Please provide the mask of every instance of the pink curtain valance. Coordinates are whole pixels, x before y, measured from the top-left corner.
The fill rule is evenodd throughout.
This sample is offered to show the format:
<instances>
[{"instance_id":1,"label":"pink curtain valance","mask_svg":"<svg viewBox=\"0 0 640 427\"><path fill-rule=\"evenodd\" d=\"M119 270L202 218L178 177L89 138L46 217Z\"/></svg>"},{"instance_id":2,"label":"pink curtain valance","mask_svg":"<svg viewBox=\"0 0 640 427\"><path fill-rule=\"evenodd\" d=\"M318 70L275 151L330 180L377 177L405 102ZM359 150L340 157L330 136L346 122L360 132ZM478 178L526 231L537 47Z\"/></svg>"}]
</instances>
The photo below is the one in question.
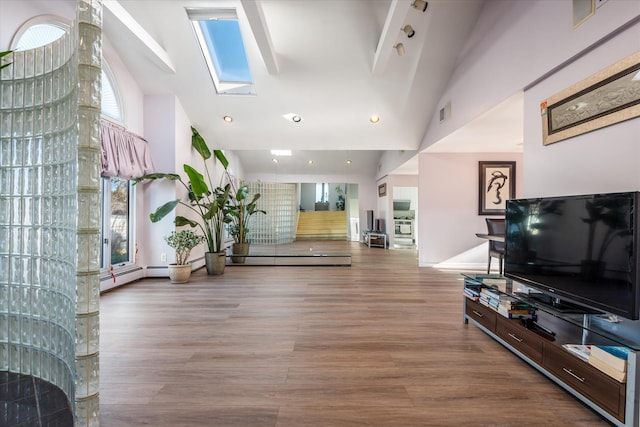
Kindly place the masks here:
<instances>
[{"instance_id":1,"label":"pink curtain valance","mask_svg":"<svg viewBox=\"0 0 640 427\"><path fill-rule=\"evenodd\" d=\"M150 152L147 141L140 136L128 131L124 128L107 120L101 119L102 177L118 177L128 179L134 179L153 172L154 168Z\"/></svg>"}]
</instances>

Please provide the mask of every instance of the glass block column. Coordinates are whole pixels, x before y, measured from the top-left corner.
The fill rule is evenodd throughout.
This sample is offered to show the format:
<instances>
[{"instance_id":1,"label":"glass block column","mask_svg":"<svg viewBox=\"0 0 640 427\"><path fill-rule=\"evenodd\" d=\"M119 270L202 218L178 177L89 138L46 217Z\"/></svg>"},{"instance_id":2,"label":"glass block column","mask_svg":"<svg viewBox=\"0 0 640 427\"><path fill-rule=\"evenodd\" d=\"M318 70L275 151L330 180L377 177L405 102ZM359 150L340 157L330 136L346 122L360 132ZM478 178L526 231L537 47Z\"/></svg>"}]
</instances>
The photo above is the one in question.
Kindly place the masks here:
<instances>
[{"instance_id":1,"label":"glass block column","mask_svg":"<svg viewBox=\"0 0 640 427\"><path fill-rule=\"evenodd\" d=\"M101 211L100 188L101 161L100 142L101 83L102 49L102 0L77 0L77 15L78 37L77 41L79 90L78 99L78 137L76 142L77 158L77 199L76 268L75 287L77 296L75 326L75 366L76 370L75 409L76 426L97 426L99 422L99 289Z\"/></svg>"},{"instance_id":2,"label":"glass block column","mask_svg":"<svg viewBox=\"0 0 640 427\"><path fill-rule=\"evenodd\" d=\"M62 38L44 47L15 53L9 57L13 64L0 72L0 370L30 375L48 381L63 390L74 408L77 426L98 426L98 401L99 225L100 221L99 184L100 165L98 121L100 110L101 5L100 0L77 0L78 23Z\"/></svg>"},{"instance_id":3,"label":"glass block column","mask_svg":"<svg viewBox=\"0 0 640 427\"><path fill-rule=\"evenodd\" d=\"M296 235L298 208L297 184L289 183L277 183L251 182L246 184L249 188L250 195L260 193L261 197L258 201L258 208L267 211L266 215L258 214L251 217L249 225L249 233L247 237L249 242L257 244L281 244L293 242Z\"/></svg>"}]
</instances>

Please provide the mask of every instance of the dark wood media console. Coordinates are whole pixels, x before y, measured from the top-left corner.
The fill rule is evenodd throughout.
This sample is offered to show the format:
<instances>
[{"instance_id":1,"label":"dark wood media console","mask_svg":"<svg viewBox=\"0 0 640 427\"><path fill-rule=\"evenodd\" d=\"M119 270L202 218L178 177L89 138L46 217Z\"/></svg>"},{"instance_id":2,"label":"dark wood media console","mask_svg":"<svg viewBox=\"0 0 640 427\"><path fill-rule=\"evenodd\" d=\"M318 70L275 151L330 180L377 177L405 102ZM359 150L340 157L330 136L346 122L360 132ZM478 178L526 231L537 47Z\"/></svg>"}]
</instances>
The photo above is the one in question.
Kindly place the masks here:
<instances>
[{"instance_id":1,"label":"dark wood media console","mask_svg":"<svg viewBox=\"0 0 640 427\"><path fill-rule=\"evenodd\" d=\"M554 312L552 308L535 305L537 321L526 325L520 318L510 319L493 309L465 296L463 303L463 319L465 323L471 322L569 392L599 413L605 418L617 426L636 427L640 425L639 410L639 394L638 349L637 343L628 343L622 338L601 330L596 326L592 326L588 319L595 314L566 314ZM563 344L594 344L625 346L631 349L627 362L627 382L620 382L563 348ZM485 275L465 275L465 286L477 286L489 277ZM505 287L498 292L514 297L512 282L502 278L505 282ZM495 282L496 276L489 278Z\"/></svg>"}]
</instances>

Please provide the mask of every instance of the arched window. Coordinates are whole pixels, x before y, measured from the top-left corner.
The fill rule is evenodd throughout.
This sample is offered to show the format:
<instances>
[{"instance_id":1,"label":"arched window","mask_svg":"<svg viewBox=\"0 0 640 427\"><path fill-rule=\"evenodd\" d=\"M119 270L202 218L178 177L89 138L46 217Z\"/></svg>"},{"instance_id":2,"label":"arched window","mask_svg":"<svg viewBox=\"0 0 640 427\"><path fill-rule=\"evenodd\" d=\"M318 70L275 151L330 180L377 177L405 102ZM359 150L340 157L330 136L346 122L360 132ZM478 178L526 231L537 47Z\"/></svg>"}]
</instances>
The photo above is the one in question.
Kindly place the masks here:
<instances>
[{"instance_id":1,"label":"arched window","mask_svg":"<svg viewBox=\"0 0 640 427\"><path fill-rule=\"evenodd\" d=\"M25 50L32 49L46 45L56 40L69 30L70 26L68 22L62 18L48 15L42 15L33 18L25 22L17 31L13 38L11 45L11 50Z\"/></svg>"},{"instance_id":2,"label":"arched window","mask_svg":"<svg viewBox=\"0 0 640 427\"><path fill-rule=\"evenodd\" d=\"M103 58L101 85L102 89L101 96L101 110L102 114L118 122L123 122L123 117L120 99L117 89L117 85L114 85L115 80L109 66Z\"/></svg>"}]
</instances>

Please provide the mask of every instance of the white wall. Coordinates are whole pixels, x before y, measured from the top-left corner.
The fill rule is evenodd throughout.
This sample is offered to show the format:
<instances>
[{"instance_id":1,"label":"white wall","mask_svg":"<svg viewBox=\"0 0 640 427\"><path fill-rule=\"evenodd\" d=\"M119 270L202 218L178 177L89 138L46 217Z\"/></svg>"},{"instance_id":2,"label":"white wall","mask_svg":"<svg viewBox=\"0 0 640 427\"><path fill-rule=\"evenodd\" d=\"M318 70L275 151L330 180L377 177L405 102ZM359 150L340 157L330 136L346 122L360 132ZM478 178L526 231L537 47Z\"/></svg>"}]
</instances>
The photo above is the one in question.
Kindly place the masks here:
<instances>
[{"instance_id":1,"label":"white wall","mask_svg":"<svg viewBox=\"0 0 640 427\"><path fill-rule=\"evenodd\" d=\"M438 109L429 120L430 124L419 150L424 149L456 130L517 92L522 90L569 59L579 54L593 44L606 37L613 31L640 16L640 3L636 0L611 0L601 6L594 15L576 29L572 29L572 1L529 0L525 1L489 1L485 3L482 13L439 104L443 106L450 100L452 104L451 118L440 125L437 117ZM630 45L638 48L637 40Z\"/></svg>"},{"instance_id":2,"label":"white wall","mask_svg":"<svg viewBox=\"0 0 640 427\"><path fill-rule=\"evenodd\" d=\"M419 160L420 180L418 209L420 225L418 245L420 266L431 266L439 264L444 267L457 268L481 268L486 265L487 248L485 244L474 235L486 231L485 216L478 215L479 184L478 179L478 162L490 160L505 161L516 161L516 198L522 193L522 155L517 153L472 153L458 154L436 153L421 153Z\"/></svg>"},{"instance_id":3,"label":"white wall","mask_svg":"<svg viewBox=\"0 0 640 427\"><path fill-rule=\"evenodd\" d=\"M640 49L640 22L633 26L547 78L525 92L524 153L524 161L526 165L524 177L525 184L524 193L526 197L640 190L640 117L546 146L542 144L540 109L540 102L552 95L574 84Z\"/></svg>"}]
</instances>

